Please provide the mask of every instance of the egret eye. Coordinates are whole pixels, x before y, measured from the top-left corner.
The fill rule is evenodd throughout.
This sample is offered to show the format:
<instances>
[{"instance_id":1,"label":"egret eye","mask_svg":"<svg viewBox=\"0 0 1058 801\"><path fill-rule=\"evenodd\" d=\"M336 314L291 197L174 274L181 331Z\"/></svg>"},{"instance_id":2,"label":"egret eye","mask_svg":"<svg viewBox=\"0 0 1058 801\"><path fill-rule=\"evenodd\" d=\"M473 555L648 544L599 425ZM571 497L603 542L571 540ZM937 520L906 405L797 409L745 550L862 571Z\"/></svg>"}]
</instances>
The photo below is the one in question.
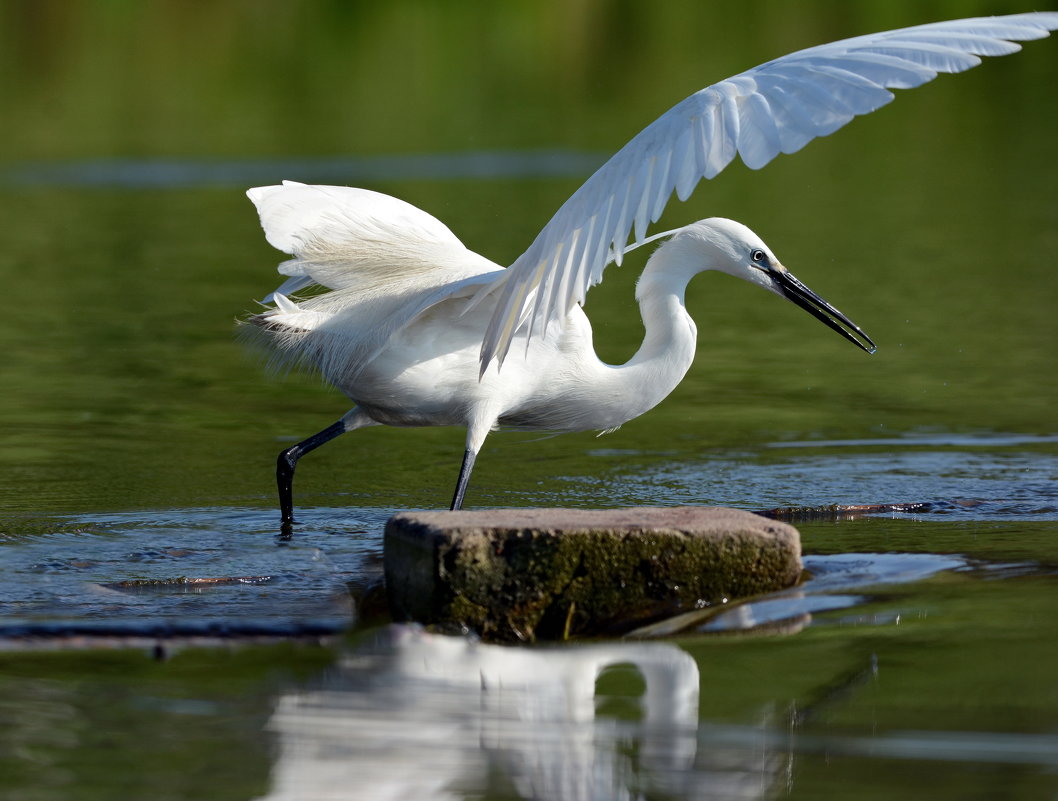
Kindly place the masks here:
<instances>
[{"instance_id":1,"label":"egret eye","mask_svg":"<svg viewBox=\"0 0 1058 801\"><path fill-rule=\"evenodd\" d=\"M758 263L764 263L767 259L766 255L763 250L756 249L751 252L751 258L753 262Z\"/></svg>"}]
</instances>

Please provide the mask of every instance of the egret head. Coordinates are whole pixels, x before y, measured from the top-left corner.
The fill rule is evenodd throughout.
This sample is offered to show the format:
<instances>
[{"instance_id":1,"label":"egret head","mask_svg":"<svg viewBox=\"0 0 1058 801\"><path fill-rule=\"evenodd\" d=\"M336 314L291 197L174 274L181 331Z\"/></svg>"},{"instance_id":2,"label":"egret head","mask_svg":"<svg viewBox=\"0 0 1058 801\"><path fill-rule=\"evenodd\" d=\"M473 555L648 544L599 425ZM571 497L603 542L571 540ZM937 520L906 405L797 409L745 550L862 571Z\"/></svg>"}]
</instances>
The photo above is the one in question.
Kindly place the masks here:
<instances>
[{"instance_id":1,"label":"egret head","mask_svg":"<svg viewBox=\"0 0 1058 801\"><path fill-rule=\"evenodd\" d=\"M845 315L797 279L778 259L760 237L743 224L723 218L708 218L679 229L667 244L675 249L673 255L695 272L718 270L758 285L791 301L868 353L874 353L876 347L871 339Z\"/></svg>"}]
</instances>

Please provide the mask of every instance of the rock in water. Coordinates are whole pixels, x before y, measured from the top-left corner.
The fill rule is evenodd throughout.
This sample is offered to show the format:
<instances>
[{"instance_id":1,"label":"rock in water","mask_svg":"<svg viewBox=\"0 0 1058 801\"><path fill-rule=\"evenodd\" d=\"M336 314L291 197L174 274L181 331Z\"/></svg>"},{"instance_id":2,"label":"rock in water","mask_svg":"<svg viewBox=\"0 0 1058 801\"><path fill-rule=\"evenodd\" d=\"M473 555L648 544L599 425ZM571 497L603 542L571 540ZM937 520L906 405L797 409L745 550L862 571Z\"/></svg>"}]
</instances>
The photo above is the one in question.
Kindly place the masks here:
<instances>
[{"instance_id":1,"label":"rock in water","mask_svg":"<svg viewBox=\"0 0 1058 801\"><path fill-rule=\"evenodd\" d=\"M398 513L388 521L385 532L384 568L391 613L397 621L412 620L448 629L466 628L494 641L520 641L620 633L642 624L691 609L788 587L798 580L801 570L799 533L793 526L740 510L717 507L644 508L608 510L530 509Z\"/></svg>"}]
</instances>

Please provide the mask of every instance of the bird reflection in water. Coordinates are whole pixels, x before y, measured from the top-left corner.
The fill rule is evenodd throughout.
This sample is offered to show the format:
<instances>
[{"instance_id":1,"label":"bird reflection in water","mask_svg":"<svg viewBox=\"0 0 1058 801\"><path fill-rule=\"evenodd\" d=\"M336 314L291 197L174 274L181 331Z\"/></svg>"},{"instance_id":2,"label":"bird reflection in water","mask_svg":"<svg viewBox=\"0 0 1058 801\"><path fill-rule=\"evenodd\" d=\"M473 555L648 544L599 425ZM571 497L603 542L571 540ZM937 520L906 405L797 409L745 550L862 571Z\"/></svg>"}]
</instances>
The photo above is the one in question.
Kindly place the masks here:
<instances>
[{"instance_id":1,"label":"bird reflection in water","mask_svg":"<svg viewBox=\"0 0 1058 801\"><path fill-rule=\"evenodd\" d=\"M699 747L699 669L691 655L669 643L624 643L546 648L517 648L488 645L472 639L431 634L416 626L392 626L383 630L370 645L349 655L316 688L282 696L269 726L280 739L268 801L303 799L456 799L494 792L529 799L632 799L654 790L673 798L767 798L783 775L787 757L762 741ZM638 719L620 719L597 714L599 676L613 668L636 670L645 686L637 705Z\"/></svg>"}]
</instances>

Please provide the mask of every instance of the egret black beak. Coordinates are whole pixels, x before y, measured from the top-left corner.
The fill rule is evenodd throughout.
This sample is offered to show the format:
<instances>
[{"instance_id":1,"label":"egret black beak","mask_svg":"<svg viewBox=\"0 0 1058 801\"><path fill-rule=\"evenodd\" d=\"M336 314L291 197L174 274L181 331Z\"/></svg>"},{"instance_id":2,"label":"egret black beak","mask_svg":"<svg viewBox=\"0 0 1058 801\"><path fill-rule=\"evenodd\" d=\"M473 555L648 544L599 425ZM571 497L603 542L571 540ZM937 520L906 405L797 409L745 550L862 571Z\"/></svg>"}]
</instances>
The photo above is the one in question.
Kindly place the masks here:
<instances>
[{"instance_id":1,"label":"egret black beak","mask_svg":"<svg viewBox=\"0 0 1058 801\"><path fill-rule=\"evenodd\" d=\"M876 346L866 333L836 308L806 286L788 271L782 269L769 272L781 294L856 345L872 355L876 350Z\"/></svg>"}]
</instances>

